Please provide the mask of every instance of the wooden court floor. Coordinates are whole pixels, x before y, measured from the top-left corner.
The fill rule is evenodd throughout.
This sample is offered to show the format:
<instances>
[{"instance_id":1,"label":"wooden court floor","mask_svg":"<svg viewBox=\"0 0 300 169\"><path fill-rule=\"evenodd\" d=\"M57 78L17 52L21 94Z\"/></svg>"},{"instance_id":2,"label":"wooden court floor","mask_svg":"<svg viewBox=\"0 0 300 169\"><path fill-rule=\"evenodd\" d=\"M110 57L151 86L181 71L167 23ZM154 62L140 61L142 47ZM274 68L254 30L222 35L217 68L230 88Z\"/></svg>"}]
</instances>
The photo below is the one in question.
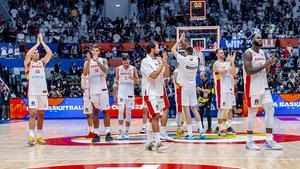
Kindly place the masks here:
<instances>
[{"instance_id":1,"label":"wooden court floor","mask_svg":"<svg viewBox=\"0 0 300 169\"><path fill-rule=\"evenodd\" d=\"M277 141L278 139L285 148L280 151L263 150L264 128L264 118L258 117L255 122L256 126L255 131L257 134L257 141L262 149L256 152L246 150L243 140L247 137L242 133L245 132L245 118L234 118L233 126L236 131L241 133L236 136L224 139L212 134L207 136L208 140L194 140L194 142L186 142L181 139L166 142L168 149L165 153L160 153L145 151L145 144L140 144L143 140L144 136L133 133L138 133L141 127L142 119L133 119L132 126L130 130L132 141L119 142L115 141L109 145L102 139L100 144L92 144L87 140L82 137L87 134L87 125L85 119L73 120L46 120L44 124L44 136L49 140L48 145L36 145L33 147L27 147L26 143L28 134L28 121L15 121L5 124L0 124L0 169L29 168L35 168L51 166L70 165L75 165L123 163L143 163L160 164L165 163L209 165L218 166L239 168L278 169L300 169L300 116L293 117L276 117L274 131ZM171 137L176 127L174 119L170 119L167 128ZM117 119L111 120L112 128L112 132L117 135L118 129ZM214 126L217 119L213 119ZM102 125L102 132L104 130Z\"/></svg>"}]
</instances>

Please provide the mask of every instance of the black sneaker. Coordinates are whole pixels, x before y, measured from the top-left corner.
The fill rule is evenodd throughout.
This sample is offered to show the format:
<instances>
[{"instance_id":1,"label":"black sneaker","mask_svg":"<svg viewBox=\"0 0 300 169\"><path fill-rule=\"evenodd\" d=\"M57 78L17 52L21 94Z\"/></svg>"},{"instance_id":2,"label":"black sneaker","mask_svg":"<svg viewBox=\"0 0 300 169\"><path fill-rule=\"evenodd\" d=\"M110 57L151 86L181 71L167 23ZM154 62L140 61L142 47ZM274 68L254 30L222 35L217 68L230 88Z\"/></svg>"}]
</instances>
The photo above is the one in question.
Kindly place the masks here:
<instances>
[{"instance_id":1,"label":"black sneaker","mask_svg":"<svg viewBox=\"0 0 300 169\"><path fill-rule=\"evenodd\" d=\"M235 130L231 127L230 126L227 130L227 133L230 134L236 134Z\"/></svg>"},{"instance_id":2,"label":"black sneaker","mask_svg":"<svg viewBox=\"0 0 300 169\"><path fill-rule=\"evenodd\" d=\"M215 134L219 134L219 127L216 127L215 132Z\"/></svg>"},{"instance_id":3,"label":"black sneaker","mask_svg":"<svg viewBox=\"0 0 300 169\"><path fill-rule=\"evenodd\" d=\"M92 140L92 143L99 142L100 142L100 136L97 134L96 133Z\"/></svg>"},{"instance_id":4,"label":"black sneaker","mask_svg":"<svg viewBox=\"0 0 300 169\"><path fill-rule=\"evenodd\" d=\"M212 133L212 131L213 133L212 128L208 128L206 132L207 133Z\"/></svg>"},{"instance_id":5,"label":"black sneaker","mask_svg":"<svg viewBox=\"0 0 300 169\"><path fill-rule=\"evenodd\" d=\"M113 141L113 139L110 132L109 132L106 134L105 141Z\"/></svg>"}]
</instances>

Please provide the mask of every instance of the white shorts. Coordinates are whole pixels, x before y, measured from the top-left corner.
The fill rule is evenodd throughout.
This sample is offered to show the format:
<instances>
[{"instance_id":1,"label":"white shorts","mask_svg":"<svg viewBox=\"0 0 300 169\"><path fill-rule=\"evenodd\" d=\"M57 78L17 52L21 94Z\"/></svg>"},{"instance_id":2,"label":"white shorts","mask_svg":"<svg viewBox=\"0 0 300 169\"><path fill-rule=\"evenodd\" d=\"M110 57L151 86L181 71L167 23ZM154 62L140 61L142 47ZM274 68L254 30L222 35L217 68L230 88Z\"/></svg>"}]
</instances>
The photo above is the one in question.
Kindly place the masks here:
<instances>
[{"instance_id":1,"label":"white shorts","mask_svg":"<svg viewBox=\"0 0 300 169\"><path fill-rule=\"evenodd\" d=\"M249 107L262 107L263 105L264 104L269 103L273 103L272 95L271 94L270 90L265 90L264 94L251 96L250 97L246 97L247 105Z\"/></svg>"},{"instance_id":2,"label":"white shorts","mask_svg":"<svg viewBox=\"0 0 300 169\"><path fill-rule=\"evenodd\" d=\"M83 99L83 113L86 114L92 114L93 110L92 104L89 98L84 96Z\"/></svg>"},{"instance_id":3,"label":"white shorts","mask_svg":"<svg viewBox=\"0 0 300 169\"><path fill-rule=\"evenodd\" d=\"M28 105L29 109L45 110L49 109L48 108L48 96L46 95L35 96L31 95L32 96L28 96Z\"/></svg>"},{"instance_id":4,"label":"white shorts","mask_svg":"<svg viewBox=\"0 0 300 169\"><path fill-rule=\"evenodd\" d=\"M190 87L182 86L181 97L181 102L182 106L196 106L197 104L197 98L196 87Z\"/></svg>"},{"instance_id":5,"label":"white shorts","mask_svg":"<svg viewBox=\"0 0 300 169\"><path fill-rule=\"evenodd\" d=\"M109 101L109 97L107 89L106 91L102 91L102 93L100 94L91 95L90 99L91 99L92 104L98 109L103 110L109 110L110 108Z\"/></svg>"},{"instance_id":6,"label":"white shorts","mask_svg":"<svg viewBox=\"0 0 300 169\"><path fill-rule=\"evenodd\" d=\"M217 108L220 109L232 109L233 104L233 100L234 96L232 93L221 93L219 96L218 94L216 98Z\"/></svg>"},{"instance_id":7,"label":"white shorts","mask_svg":"<svg viewBox=\"0 0 300 169\"><path fill-rule=\"evenodd\" d=\"M149 111L149 115L151 118L154 114L158 114L163 115L163 110L165 107L165 103L162 95L161 97L155 96L144 96L145 100L145 102L147 105L147 107Z\"/></svg>"},{"instance_id":8,"label":"white shorts","mask_svg":"<svg viewBox=\"0 0 300 169\"><path fill-rule=\"evenodd\" d=\"M125 104L128 109L130 106L131 109L134 108L134 97L118 97L118 105L124 105Z\"/></svg>"}]
</instances>

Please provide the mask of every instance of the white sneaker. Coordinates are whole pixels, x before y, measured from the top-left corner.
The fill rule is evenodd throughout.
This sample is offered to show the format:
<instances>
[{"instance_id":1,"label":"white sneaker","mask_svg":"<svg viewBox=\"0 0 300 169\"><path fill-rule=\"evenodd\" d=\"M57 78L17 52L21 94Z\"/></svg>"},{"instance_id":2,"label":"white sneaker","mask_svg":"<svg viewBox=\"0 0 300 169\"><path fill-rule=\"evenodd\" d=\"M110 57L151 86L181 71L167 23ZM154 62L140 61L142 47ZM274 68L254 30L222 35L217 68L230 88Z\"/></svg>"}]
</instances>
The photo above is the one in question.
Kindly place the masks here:
<instances>
[{"instance_id":1,"label":"white sneaker","mask_svg":"<svg viewBox=\"0 0 300 169\"><path fill-rule=\"evenodd\" d=\"M146 144L145 150L148 151L156 151L157 148L154 142L150 142L149 144Z\"/></svg>"},{"instance_id":2,"label":"white sneaker","mask_svg":"<svg viewBox=\"0 0 300 169\"><path fill-rule=\"evenodd\" d=\"M142 128L140 132L141 134L145 134L146 132L146 128Z\"/></svg>"},{"instance_id":3,"label":"white sneaker","mask_svg":"<svg viewBox=\"0 0 300 169\"><path fill-rule=\"evenodd\" d=\"M252 141L247 141L246 144L246 149L249 150L258 151L261 149Z\"/></svg>"},{"instance_id":4,"label":"white sneaker","mask_svg":"<svg viewBox=\"0 0 300 169\"><path fill-rule=\"evenodd\" d=\"M119 139L123 139L124 138L124 134L122 130L119 130L118 140Z\"/></svg>"},{"instance_id":5,"label":"white sneaker","mask_svg":"<svg viewBox=\"0 0 300 169\"><path fill-rule=\"evenodd\" d=\"M268 141L267 140L264 144L264 148L267 150L282 150L283 148L283 146L279 145L276 141L272 140Z\"/></svg>"},{"instance_id":6,"label":"white sneaker","mask_svg":"<svg viewBox=\"0 0 300 169\"><path fill-rule=\"evenodd\" d=\"M123 136L124 136L125 139L129 139L129 135L128 131L126 131Z\"/></svg>"},{"instance_id":7,"label":"white sneaker","mask_svg":"<svg viewBox=\"0 0 300 169\"><path fill-rule=\"evenodd\" d=\"M162 152L167 150L167 148L164 144L160 143L158 143L156 150L158 153Z\"/></svg>"},{"instance_id":8,"label":"white sneaker","mask_svg":"<svg viewBox=\"0 0 300 169\"><path fill-rule=\"evenodd\" d=\"M201 130L199 133L200 139L204 139L206 135L204 130Z\"/></svg>"}]
</instances>

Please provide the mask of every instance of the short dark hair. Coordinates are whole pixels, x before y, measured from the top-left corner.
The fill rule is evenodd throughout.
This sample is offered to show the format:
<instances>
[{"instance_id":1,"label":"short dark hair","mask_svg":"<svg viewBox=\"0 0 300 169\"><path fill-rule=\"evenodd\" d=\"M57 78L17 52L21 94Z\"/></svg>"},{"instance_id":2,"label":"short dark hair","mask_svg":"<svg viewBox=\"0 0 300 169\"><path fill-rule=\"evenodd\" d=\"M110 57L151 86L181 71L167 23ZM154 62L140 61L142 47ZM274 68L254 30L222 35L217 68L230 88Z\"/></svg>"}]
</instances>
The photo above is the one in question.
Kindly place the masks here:
<instances>
[{"instance_id":1,"label":"short dark hair","mask_svg":"<svg viewBox=\"0 0 300 169\"><path fill-rule=\"evenodd\" d=\"M193 53L193 48L192 47L188 47L184 49L186 50L184 51L186 51L188 55L192 55Z\"/></svg>"},{"instance_id":2,"label":"short dark hair","mask_svg":"<svg viewBox=\"0 0 300 169\"><path fill-rule=\"evenodd\" d=\"M84 52L85 56L88 52L92 57L92 54L89 50L85 50Z\"/></svg>"},{"instance_id":3,"label":"short dark hair","mask_svg":"<svg viewBox=\"0 0 300 169\"><path fill-rule=\"evenodd\" d=\"M217 48L219 49L216 49L215 53L217 54L220 50L224 50L221 48Z\"/></svg>"},{"instance_id":4,"label":"short dark hair","mask_svg":"<svg viewBox=\"0 0 300 169\"><path fill-rule=\"evenodd\" d=\"M122 58L122 60L128 60L129 58L129 56L127 55L123 55Z\"/></svg>"},{"instance_id":5,"label":"short dark hair","mask_svg":"<svg viewBox=\"0 0 300 169\"><path fill-rule=\"evenodd\" d=\"M151 50L152 48L155 49L156 43L156 42L152 40L148 42L146 46L146 50L147 54L151 53Z\"/></svg>"},{"instance_id":6,"label":"short dark hair","mask_svg":"<svg viewBox=\"0 0 300 169\"><path fill-rule=\"evenodd\" d=\"M100 46L98 44L94 44L92 48L98 48L100 51Z\"/></svg>"}]
</instances>

